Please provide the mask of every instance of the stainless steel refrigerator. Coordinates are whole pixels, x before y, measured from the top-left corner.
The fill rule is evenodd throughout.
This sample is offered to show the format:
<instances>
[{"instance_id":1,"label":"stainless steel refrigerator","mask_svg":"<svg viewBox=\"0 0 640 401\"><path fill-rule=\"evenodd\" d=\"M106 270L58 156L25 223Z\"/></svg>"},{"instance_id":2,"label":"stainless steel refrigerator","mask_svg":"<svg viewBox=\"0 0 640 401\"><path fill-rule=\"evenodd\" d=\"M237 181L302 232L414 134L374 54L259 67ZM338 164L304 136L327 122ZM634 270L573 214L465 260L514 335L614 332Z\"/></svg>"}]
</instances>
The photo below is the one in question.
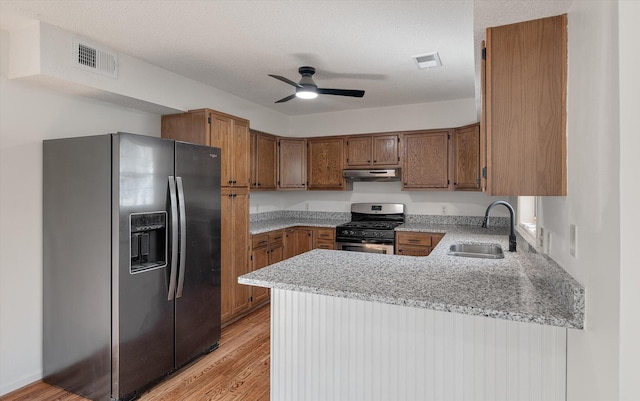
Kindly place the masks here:
<instances>
[{"instance_id":1,"label":"stainless steel refrigerator","mask_svg":"<svg viewBox=\"0 0 640 401\"><path fill-rule=\"evenodd\" d=\"M43 381L95 400L123 400L135 398L154 383L203 354L217 349L220 333L220 149L146 136L119 133L104 135L43 141Z\"/></svg>"}]
</instances>

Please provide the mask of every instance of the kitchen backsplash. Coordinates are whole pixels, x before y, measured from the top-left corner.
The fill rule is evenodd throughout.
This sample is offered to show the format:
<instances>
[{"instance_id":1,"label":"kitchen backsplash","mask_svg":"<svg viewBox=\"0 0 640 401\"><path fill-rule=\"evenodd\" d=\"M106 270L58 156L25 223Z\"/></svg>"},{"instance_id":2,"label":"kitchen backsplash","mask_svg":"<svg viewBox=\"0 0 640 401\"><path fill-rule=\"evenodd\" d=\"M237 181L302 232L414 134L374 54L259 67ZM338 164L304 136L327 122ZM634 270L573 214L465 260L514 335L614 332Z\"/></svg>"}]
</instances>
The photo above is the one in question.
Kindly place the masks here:
<instances>
[{"instance_id":1,"label":"kitchen backsplash","mask_svg":"<svg viewBox=\"0 0 640 401\"><path fill-rule=\"evenodd\" d=\"M349 221L351 217L350 213L339 212L306 211L288 210L275 211L250 214L250 222L258 222L276 219L309 219L332 220L340 220ZM406 223L432 224L455 225L474 225L481 226L484 216L462 216L440 215L414 215L408 214L406 217ZM489 226L508 226L510 222L508 217L491 216L489 219Z\"/></svg>"}]
</instances>

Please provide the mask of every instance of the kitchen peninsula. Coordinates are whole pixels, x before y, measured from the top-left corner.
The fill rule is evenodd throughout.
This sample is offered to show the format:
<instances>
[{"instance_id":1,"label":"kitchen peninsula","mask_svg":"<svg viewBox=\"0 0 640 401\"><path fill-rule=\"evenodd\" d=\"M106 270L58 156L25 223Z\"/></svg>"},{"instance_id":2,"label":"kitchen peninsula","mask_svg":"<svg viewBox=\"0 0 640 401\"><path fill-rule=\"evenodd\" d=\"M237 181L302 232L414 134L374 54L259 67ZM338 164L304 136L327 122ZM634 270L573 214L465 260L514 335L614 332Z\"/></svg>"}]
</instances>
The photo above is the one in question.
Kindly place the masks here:
<instances>
[{"instance_id":1,"label":"kitchen peninsula","mask_svg":"<svg viewBox=\"0 0 640 401\"><path fill-rule=\"evenodd\" d=\"M508 250L507 230L503 227L484 229L474 226L406 224L395 230L447 233L428 257L371 254L317 249L240 277L238 283L272 288L271 387L272 399L320 400L327 399L355 400L474 399L564 399L566 383L566 330L583 328L584 289L557 265L531 249L520 236L518 253L505 252L504 259L489 260L450 256L446 252L453 243L495 243Z\"/></svg>"}]
</instances>

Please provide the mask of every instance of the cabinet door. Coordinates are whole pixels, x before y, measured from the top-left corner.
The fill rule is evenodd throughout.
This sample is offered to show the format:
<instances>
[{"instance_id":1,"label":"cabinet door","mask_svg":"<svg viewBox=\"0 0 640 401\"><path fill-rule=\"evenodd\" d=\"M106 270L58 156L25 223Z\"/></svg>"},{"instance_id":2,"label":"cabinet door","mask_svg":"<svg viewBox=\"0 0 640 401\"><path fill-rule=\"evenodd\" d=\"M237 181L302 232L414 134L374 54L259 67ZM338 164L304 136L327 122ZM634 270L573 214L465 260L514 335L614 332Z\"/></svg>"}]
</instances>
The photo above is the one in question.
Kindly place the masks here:
<instances>
[{"instance_id":1,"label":"cabinet door","mask_svg":"<svg viewBox=\"0 0 640 401\"><path fill-rule=\"evenodd\" d=\"M228 321L232 316L234 289L233 252L233 200L230 194L230 188L222 188L221 193L221 318L222 322Z\"/></svg>"},{"instance_id":2,"label":"cabinet door","mask_svg":"<svg viewBox=\"0 0 640 401\"><path fill-rule=\"evenodd\" d=\"M232 173L233 158L232 125L231 118L210 111L211 137L211 146L217 147L221 148L221 185L224 187L233 186Z\"/></svg>"},{"instance_id":3,"label":"cabinet door","mask_svg":"<svg viewBox=\"0 0 640 401\"><path fill-rule=\"evenodd\" d=\"M267 244L263 246L259 247L252 250L251 258L252 266L252 271L254 271L264 267L269 264L269 248ZM261 303L269 298L269 289L262 287L251 286L251 300L252 304L257 304Z\"/></svg>"},{"instance_id":4,"label":"cabinet door","mask_svg":"<svg viewBox=\"0 0 640 401\"><path fill-rule=\"evenodd\" d=\"M233 310L234 315L246 310L249 308L250 290L251 287L237 283L237 277L245 274L249 272L249 256L248 252L249 248L249 195L247 189L237 188L232 189L233 217L233 245L232 243L233 257L234 285L235 292Z\"/></svg>"},{"instance_id":5,"label":"cabinet door","mask_svg":"<svg viewBox=\"0 0 640 401\"><path fill-rule=\"evenodd\" d=\"M252 171L251 188L259 190L276 190L276 140L274 136L252 132L252 150L254 165L251 170Z\"/></svg>"},{"instance_id":6,"label":"cabinet door","mask_svg":"<svg viewBox=\"0 0 640 401\"><path fill-rule=\"evenodd\" d=\"M313 228L295 227L290 229L287 229L285 233L284 252L285 259L295 256L313 249Z\"/></svg>"},{"instance_id":7,"label":"cabinet door","mask_svg":"<svg viewBox=\"0 0 640 401\"><path fill-rule=\"evenodd\" d=\"M398 165L399 161L398 144L399 142L398 135L386 135L382 136L372 136L373 152L373 158L372 162L374 166L383 166Z\"/></svg>"},{"instance_id":8,"label":"cabinet door","mask_svg":"<svg viewBox=\"0 0 640 401\"><path fill-rule=\"evenodd\" d=\"M507 196L526 195L539 196L566 195L566 103L567 73L567 14L559 16L540 19L486 29L486 77L483 107L487 150L487 194Z\"/></svg>"},{"instance_id":9,"label":"cabinet door","mask_svg":"<svg viewBox=\"0 0 640 401\"><path fill-rule=\"evenodd\" d=\"M427 131L422 133L404 134L404 140L403 181L403 189L448 189L449 185L449 168L448 170L449 159L448 155L449 149L449 131Z\"/></svg>"},{"instance_id":10,"label":"cabinet door","mask_svg":"<svg viewBox=\"0 0 640 401\"><path fill-rule=\"evenodd\" d=\"M476 191L480 190L480 140L479 125L475 124L470 126L459 128L454 130L452 141L453 152L453 186L455 190L472 190Z\"/></svg>"},{"instance_id":11,"label":"cabinet door","mask_svg":"<svg viewBox=\"0 0 640 401\"><path fill-rule=\"evenodd\" d=\"M279 241L269 245L270 248L269 253L269 264L272 264L277 263L283 260L284 260L284 245L283 241Z\"/></svg>"},{"instance_id":12,"label":"cabinet door","mask_svg":"<svg viewBox=\"0 0 640 401\"><path fill-rule=\"evenodd\" d=\"M334 138L317 138L307 140L307 152L308 168L307 172L308 184L307 189L325 189L342 190L346 187L342 176L344 148L344 141L342 137L336 137Z\"/></svg>"},{"instance_id":13,"label":"cabinet door","mask_svg":"<svg viewBox=\"0 0 640 401\"><path fill-rule=\"evenodd\" d=\"M231 176L233 186L242 187L249 187L250 181L250 138L248 122L244 120L234 119L232 123L232 145Z\"/></svg>"},{"instance_id":14,"label":"cabinet door","mask_svg":"<svg viewBox=\"0 0 640 401\"><path fill-rule=\"evenodd\" d=\"M348 167L364 167L372 165L372 136L355 136L346 138L346 142L347 156L346 163Z\"/></svg>"},{"instance_id":15,"label":"cabinet door","mask_svg":"<svg viewBox=\"0 0 640 401\"><path fill-rule=\"evenodd\" d=\"M278 141L278 189L305 189L306 185L306 141L303 139L290 139L280 138Z\"/></svg>"},{"instance_id":16,"label":"cabinet door","mask_svg":"<svg viewBox=\"0 0 640 401\"><path fill-rule=\"evenodd\" d=\"M238 284L236 278L249 272L249 228L248 191L244 188L223 188L221 192L221 223L222 245L221 249L222 269L222 320L226 321L245 311L250 307L251 287Z\"/></svg>"},{"instance_id":17,"label":"cabinet door","mask_svg":"<svg viewBox=\"0 0 640 401\"><path fill-rule=\"evenodd\" d=\"M257 137L257 133L250 129L250 187L252 190L257 189L258 179L257 175L258 161Z\"/></svg>"},{"instance_id":18,"label":"cabinet door","mask_svg":"<svg viewBox=\"0 0 640 401\"><path fill-rule=\"evenodd\" d=\"M208 113L204 110L196 110L186 113L161 116L161 134L162 138L166 138L208 146L212 146L210 140L210 133L208 121Z\"/></svg>"},{"instance_id":19,"label":"cabinet door","mask_svg":"<svg viewBox=\"0 0 640 401\"><path fill-rule=\"evenodd\" d=\"M313 228L296 228L295 233L296 255L303 254L301 253L307 252L313 249Z\"/></svg>"}]
</instances>

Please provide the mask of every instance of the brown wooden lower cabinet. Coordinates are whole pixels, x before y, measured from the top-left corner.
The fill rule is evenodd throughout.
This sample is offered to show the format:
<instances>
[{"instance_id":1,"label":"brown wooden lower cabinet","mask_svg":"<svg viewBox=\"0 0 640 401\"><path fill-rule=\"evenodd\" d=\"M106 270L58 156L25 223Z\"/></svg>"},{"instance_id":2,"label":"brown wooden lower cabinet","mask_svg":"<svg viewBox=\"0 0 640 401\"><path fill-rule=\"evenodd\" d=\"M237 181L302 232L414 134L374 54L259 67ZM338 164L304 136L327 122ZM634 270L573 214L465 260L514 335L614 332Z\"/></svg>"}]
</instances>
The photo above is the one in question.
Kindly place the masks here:
<instances>
[{"instance_id":1,"label":"brown wooden lower cabinet","mask_svg":"<svg viewBox=\"0 0 640 401\"><path fill-rule=\"evenodd\" d=\"M280 261L284 258L284 234L283 229L266 233L253 235L252 237L251 266L251 272ZM270 296L268 288L251 286L251 306L257 306L268 300Z\"/></svg>"},{"instance_id":2,"label":"brown wooden lower cabinet","mask_svg":"<svg viewBox=\"0 0 640 401\"><path fill-rule=\"evenodd\" d=\"M249 269L248 257L249 241L249 194L247 188L223 188L221 194L221 308L221 319L223 323L227 322L249 310L250 306L250 288L237 283L237 277L248 273Z\"/></svg>"},{"instance_id":3,"label":"brown wooden lower cabinet","mask_svg":"<svg viewBox=\"0 0 640 401\"><path fill-rule=\"evenodd\" d=\"M334 250L335 248L335 234L336 232L335 228L320 227L316 227L314 230L314 248Z\"/></svg>"},{"instance_id":4,"label":"brown wooden lower cabinet","mask_svg":"<svg viewBox=\"0 0 640 401\"><path fill-rule=\"evenodd\" d=\"M284 259L290 258L313 249L313 227L293 227L291 228L285 229L284 248Z\"/></svg>"},{"instance_id":5,"label":"brown wooden lower cabinet","mask_svg":"<svg viewBox=\"0 0 640 401\"><path fill-rule=\"evenodd\" d=\"M417 232L404 232L400 231L396 233L396 255L413 256L428 256L445 234Z\"/></svg>"}]
</instances>

